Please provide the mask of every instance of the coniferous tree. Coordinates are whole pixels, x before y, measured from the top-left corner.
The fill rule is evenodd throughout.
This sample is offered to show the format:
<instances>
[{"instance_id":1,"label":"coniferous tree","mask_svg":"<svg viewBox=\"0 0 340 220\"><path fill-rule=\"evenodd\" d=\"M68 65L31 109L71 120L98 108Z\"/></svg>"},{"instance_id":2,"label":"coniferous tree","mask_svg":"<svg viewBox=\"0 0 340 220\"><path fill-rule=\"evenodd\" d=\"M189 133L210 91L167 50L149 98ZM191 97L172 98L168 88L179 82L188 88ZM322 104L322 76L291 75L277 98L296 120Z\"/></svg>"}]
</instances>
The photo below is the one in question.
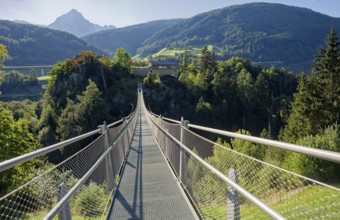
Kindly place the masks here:
<instances>
[{"instance_id":1,"label":"coniferous tree","mask_svg":"<svg viewBox=\"0 0 340 220\"><path fill-rule=\"evenodd\" d=\"M266 79L264 73L261 73L257 78L255 83L254 84L255 95L254 100L254 107L256 118L257 123L265 123L267 120L268 128L268 137L272 137L270 114L271 116L270 108L271 100L270 92L269 83ZM263 127L266 125L264 124L259 127Z\"/></svg>"},{"instance_id":2,"label":"coniferous tree","mask_svg":"<svg viewBox=\"0 0 340 220\"><path fill-rule=\"evenodd\" d=\"M338 35L333 27L331 30L326 39L327 47L326 49L321 49L315 61L313 72L314 75L319 78L320 88L321 90L319 91L323 98L322 102L324 117L325 117L323 126L325 127L336 122L339 122L340 118L340 43Z\"/></svg>"},{"instance_id":3,"label":"coniferous tree","mask_svg":"<svg viewBox=\"0 0 340 220\"><path fill-rule=\"evenodd\" d=\"M312 73L309 77L304 76L300 77L298 91L294 96L295 100L292 104L292 111L283 135L283 140L287 141L294 142L299 138L309 135L314 135L318 134L327 127L335 123L340 121L340 41L333 27L326 39L327 46L326 49L321 49L315 61Z\"/></svg>"},{"instance_id":4,"label":"coniferous tree","mask_svg":"<svg viewBox=\"0 0 340 220\"><path fill-rule=\"evenodd\" d=\"M189 66L190 62L189 51L187 49L184 51L184 55L182 63L182 72L184 72L188 71Z\"/></svg>"},{"instance_id":5,"label":"coniferous tree","mask_svg":"<svg viewBox=\"0 0 340 220\"><path fill-rule=\"evenodd\" d=\"M288 120L288 123L285 129L284 133L282 137L283 140L289 142L295 142L298 138L309 134L312 130L312 125L313 123L311 115L310 107L312 104L312 100L311 95L309 91L308 80L304 74L299 77L299 81L298 92L294 96L294 101L292 104L292 110Z\"/></svg>"},{"instance_id":6,"label":"coniferous tree","mask_svg":"<svg viewBox=\"0 0 340 220\"><path fill-rule=\"evenodd\" d=\"M96 84L91 80L89 80L89 84L83 92L81 96L77 96L80 102L76 107L76 109L79 115L81 127L83 128L83 132L86 132L92 129L95 129L98 124L100 123L100 119L103 114L104 109L104 103L101 97L101 93Z\"/></svg>"},{"instance_id":7,"label":"coniferous tree","mask_svg":"<svg viewBox=\"0 0 340 220\"><path fill-rule=\"evenodd\" d=\"M208 73L207 72L209 69L211 65L211 54L207 47L207 46L201 49L201 61L200 66L201 74L202 72L203 76L206 76Z\"/></svg>"},{"instance_id":8,"label":"coniferous tree","mask_svg":"<svg viewBox=\"0 0 340 220\"><path fill-rule=\"evenodd\" d=\"M217 67L218 63L217 65L217 60L215 52L212 52L211 57L211 58L210 72L213 74L217 71Z\"/></svg>"},{"instance_id":9,"label":"coniferous tree","mask_svg":"<svg viewBox=\"0 0 340 220\"><path fill-rule=\"evenodd\" d=\"M248 119L253 107L254 91L254 80L251 75L246 69L242 69L240 73L237 76L237 84L240 101L241 111L240 110L240 115L242 119L241 126L243 128L245 128Z\"/></svg>"},{"instance_id":10,"label":"coniferous tree","mask_svg":"<svg viewBox=\"0 0 340 220\"><path fill-rule=\"evenodd\" d=\"M68 103L67 106L62 112L59 118L58 119L58 125L56 131L60 137L60 140L65 140L76 136L81 134L81 126L79 123L80 120L76 106L72 100L68 99L67 100Z\"/></svg>"}]
</instances>

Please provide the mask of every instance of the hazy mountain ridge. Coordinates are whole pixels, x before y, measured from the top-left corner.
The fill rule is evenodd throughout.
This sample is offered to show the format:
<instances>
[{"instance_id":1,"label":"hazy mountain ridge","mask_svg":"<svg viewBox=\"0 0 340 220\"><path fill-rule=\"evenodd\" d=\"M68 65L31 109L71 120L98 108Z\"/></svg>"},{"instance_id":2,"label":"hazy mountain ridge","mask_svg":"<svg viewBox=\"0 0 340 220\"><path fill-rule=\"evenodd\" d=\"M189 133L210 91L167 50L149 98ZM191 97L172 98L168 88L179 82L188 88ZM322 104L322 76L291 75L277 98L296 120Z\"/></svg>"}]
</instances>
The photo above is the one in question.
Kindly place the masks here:
<instances>
[{"instance_id":1,"label":"hazy mountain ridge","mask_svg":"<svg viewBox=\"0 0 340 220\"><path fill-rule=\"evenodd\" d=\"M54 22L47 26L50 28L65 31L73 34L79 37L83 36L100 31L109 29L113 29L116 27L112 25L106 26L102 26L92 23L86 19L85 19L83 15L73 8L71 11L57 18Z\"/></svg>"},{"instance_id":2,"label":"hazy mountain ridge","mask_svg":"<svg viewBox=\"0 0 340 220\"><path fill-rule=\"evenodd\" d=\"M21 24L9 21L0 20L0 44L4 44L7 48L9 57L4 64L9 65L52 65L59 61L65 60L67 58L74 57L79 51L90 50L102 55L104 53L93 46L71 34L65 32L28 24Z\"/></svg>"},{"instance_id":3,"label":"hazy mountain ridge","mask_svg":"<svg viewBox=\"0 0 340 220\"><path fill-rule=\"evenodd\" d=\"M24 20L13 20L13 22L21 24L33 24Z\"/></svg>"},{"instance_id":4,"label":"hazy mountain ridge","mask_svg":"<svg viewBox=\"0 0 340 220\"><path fill-rule=\"evenodd\" d=\"M119 48L123 48L132 55L135 55L137 51L137 48L141 46L144 41L158 32L166 28L176 24L185 20L186 19L172 19L168 20L159 20L125 27L102 31L95 33L82 37L86 41L103 50L111 55Z\"/></svg>"}]
</instances>

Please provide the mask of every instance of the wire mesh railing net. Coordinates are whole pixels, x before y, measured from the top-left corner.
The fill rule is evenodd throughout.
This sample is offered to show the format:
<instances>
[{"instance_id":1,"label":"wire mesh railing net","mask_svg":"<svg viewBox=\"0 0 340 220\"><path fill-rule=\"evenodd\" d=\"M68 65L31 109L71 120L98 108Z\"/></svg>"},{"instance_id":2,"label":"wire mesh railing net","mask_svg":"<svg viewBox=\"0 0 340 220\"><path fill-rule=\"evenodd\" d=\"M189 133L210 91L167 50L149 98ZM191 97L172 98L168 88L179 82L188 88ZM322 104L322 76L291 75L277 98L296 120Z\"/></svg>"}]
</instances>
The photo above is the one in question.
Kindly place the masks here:
<instances>
[{"instance_id":1,"label":"wire mesh railing net","mask_svg":"<svg viewBox=\"0 0 340 220\"><path fill-rule=\"evenodd\" d=\"M162 131L157 131L158 133L157 138L156 136L158 143L159 141L162 150L166 157L170 162L170 164L172 167L176 175L179 176L179 172L180 166L179 168L180 151L180 147L174 142L170 139L166 137L165 133L161 132ZM180 125L176 124L173 124L166 122L160 118L155 117L154 119L158 121L156 122L160 125L173 136L179 139L180 137Z\"/></svg>"},{"instance_id":2,"label":"wire mesh railing net","mask_svg":"<svg viewBox=\"0 0 340 220\"><path fill-rule=\"evenodd\" d=\"M230 175L235 171L237 178L237 183L243 188L262 201L270 207L288 219L337 219L340 215L340 190L336 188L293 173L272 165L239 153L231 149L229 144L211 141L198 135L190 130L183 128L182 143L207 162L228 177L234 179ZM245 198L241 196L233 203L226 203L230 197L230 193L228 197L228 185L187 153L185 155L185 166L182 180L182 184L200 212L203 218L212 219L218 219L223 218L231 212L234 212L233 216L243 219L264 219L271 218ZM162 148L164 143L172 142L155 124L150 123L154 133ZM171 145L172 149L175 153L170 153L168 158L171 163L179 163L179 159L171 158L171 154L178 156L179 147L176 143L175 146ZM151 115L147 115L158 125L167 127L171 134L169 125L161 119ZM179 165L172 164L173 168ZM235 208L231 208L227 206L232 206Z\"/></svg>"},{"instance_id":3,"label":"wire mesh railing net","mask_svg":"<svg viewBox=\"0 0 340 220\"><path fill-rule=\"evenodd\" d=\"M0 219L42 219L58 202L91 168L105 151L105 133L86 147L64 161L57 165L46 164L32 174L32 180L14 191L8 194L0 199ZM76 193L70 200L67 206L72 216L84 218L100 218L105 215L104 210L107 210L108 202L110 199L110 194L113 189L114 185L109 186L107 183L109 177L107 171L107 162L113 163L114 173L118 174L120 168L124 160L130 142L128 132L132 133L136 120L134 117L124 133L116 142L116 146L110 151L111 161L103 160L100 164ZM124 123L118 126L107 130L108 135L111 143L117 136L121 134Z\"/></svg>"},{"instance_id":4,"label":"wire mesh railing net","mask_svg":"<svg viewBox=\"0 0 340 220\"><path fill-rule=\"evenodd\" d=\"M101 136L84 149L77 153L58 165L47 164L40 168L36 173L32 174L33 178L32 180L15 191L0 199L0 219L20 219L24 218L33 219L40 219L58 202L58 187L61 194L66 194L64 191L71 188L76 184L77 180L83 176L104 151L104 136ZM95 184L99 186L104 182L104 178L97 172L95 172L92 179ZM60 188L61 183L65 187Z\"/></svg>"}]
</instances>

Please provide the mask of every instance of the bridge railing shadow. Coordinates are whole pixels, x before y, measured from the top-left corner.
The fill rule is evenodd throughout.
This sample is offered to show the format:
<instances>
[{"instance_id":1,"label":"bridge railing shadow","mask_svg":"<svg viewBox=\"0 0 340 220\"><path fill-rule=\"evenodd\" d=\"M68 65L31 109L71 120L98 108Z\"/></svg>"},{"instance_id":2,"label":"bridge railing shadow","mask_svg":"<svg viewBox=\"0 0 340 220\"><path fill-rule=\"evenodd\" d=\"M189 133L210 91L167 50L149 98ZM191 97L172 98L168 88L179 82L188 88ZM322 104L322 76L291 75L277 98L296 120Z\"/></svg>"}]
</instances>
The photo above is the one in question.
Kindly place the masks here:
<instances>
[{"instance_id":1,"label":"bridge railing shadow","mask_svg":"<svg viewBox=\"0 0 340 220\"><path fill-rule=\"evenodd\" d=\"M141 115L142 113L141 111L137 114L139 115L133 137L133 143L137 143L139 144L130 145L129 155L132 155L137 158L131 162L127 159L125 166L133 167L134 172L134 176L133 198L132 205L126 199L120 191L118 184L116 192L113 196L113 200L111 203L111 209L108 215L109 220L114 210L113 204L115 203L115 200L118 200L132 219L143 219L143 184L142 186L143 178L143 150L142 146L143 144L142 139L143 135ZM123 176L125 171L124 167L121 176ZM131 175L131 173L128 174Z\"/></svg>"}]
</instances>

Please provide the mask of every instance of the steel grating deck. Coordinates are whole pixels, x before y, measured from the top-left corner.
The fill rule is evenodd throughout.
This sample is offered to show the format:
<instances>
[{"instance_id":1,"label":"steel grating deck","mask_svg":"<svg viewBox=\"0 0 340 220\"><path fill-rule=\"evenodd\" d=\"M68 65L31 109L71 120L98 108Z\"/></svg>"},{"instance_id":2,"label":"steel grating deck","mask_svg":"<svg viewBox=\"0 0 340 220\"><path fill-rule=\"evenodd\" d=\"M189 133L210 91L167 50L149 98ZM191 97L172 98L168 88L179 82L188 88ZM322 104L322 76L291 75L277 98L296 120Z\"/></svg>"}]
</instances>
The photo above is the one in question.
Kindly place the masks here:
<instances>
[{"instance_id":1,"label":"steel grating deck","mask_svg":"<svg viewBox=\"0 0 340 220\"><path fill-rule=\"evenodd\" d=\"M139 118L131 146L129 156L123 174L122 179L117 191L111 214L108 219L189 219L198 219L196 214L191 206L185 196L161 152L152 134L146 119L142 110Z\"/></svg>"}]
</instances>

